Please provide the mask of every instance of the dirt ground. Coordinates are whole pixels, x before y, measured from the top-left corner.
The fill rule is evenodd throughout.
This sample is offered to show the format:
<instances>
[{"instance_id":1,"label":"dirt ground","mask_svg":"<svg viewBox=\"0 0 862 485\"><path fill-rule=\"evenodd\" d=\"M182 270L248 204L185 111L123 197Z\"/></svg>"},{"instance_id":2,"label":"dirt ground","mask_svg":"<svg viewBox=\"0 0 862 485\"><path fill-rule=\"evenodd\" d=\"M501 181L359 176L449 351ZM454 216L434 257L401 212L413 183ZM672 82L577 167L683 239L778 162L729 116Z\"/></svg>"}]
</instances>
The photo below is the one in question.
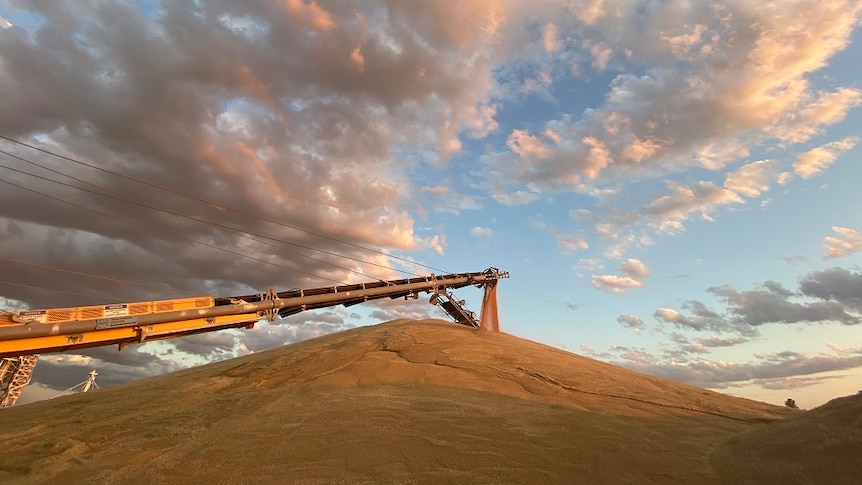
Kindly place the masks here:
<instances>
[{"instance_id":1,"label":"dirt ground","mask_svg":"<svg viewBox=\"0 0 862 485\"><path fill-rule=\"evenodd\" d=\"M833 483L828 478L859 475L860 429L860 398L837 403L833 412L818 418L822 409L804 412L733 397L634 372L512 336L429 320L392 322L352 330L248 356L108 389L1 410L0 418L0 483L321 483ZM825 464L799 451L809 445L812 433L820 436L816 452L835 457Z\"/></svg>"}]
</instances>

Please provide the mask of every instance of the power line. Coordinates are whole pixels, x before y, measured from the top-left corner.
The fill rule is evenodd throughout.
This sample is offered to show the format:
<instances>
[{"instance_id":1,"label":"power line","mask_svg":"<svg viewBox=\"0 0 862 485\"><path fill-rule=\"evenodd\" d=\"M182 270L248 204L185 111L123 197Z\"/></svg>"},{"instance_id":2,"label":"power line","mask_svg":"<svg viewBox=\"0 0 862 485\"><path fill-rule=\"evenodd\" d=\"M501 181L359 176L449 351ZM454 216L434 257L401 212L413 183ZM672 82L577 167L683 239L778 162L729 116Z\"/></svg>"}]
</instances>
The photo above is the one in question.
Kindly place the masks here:
<instances>
[{"instance_id":1,"label":"power line","mask_svg":"<svg viewBox=\"0 0 862 485\"><path fill-rule=\"evenodd\" d=\"M189 294L196 294L200 293L187 290L179 290L174 288L149 284L136 282L122 279L114 277L81 272L34 263L0 256L0 260L22 265L31 266L44 269L71 274L89 277L119 283L143 287L160 290L165 290L173 292L179 292Z\"/></svg>"},{"instance_id":2,"label":"power line","mask_svg":"<svg viewBox=\"0 0 862 485\"><path fill-rule=\"evenodd\" d=\"M48 288L39 286L31 285L24 284L5 281L0 281L0 284L36 289L57 293L61 293L78 296L82 296L90 298L94 298L104 300L111 300L107 297L103 296L98 296L90 294L57 289Z\"/></svg>"},{"instance_id":3,"label":"power line","mask_svg":"<svg viewBox=\"0 0 862 485\"><path fill-rule=\"evenodd\" d=\"M448 273L444 270L437 268L371 248L330 236L318 233L292 225L230 207L167 188L81 161L23 142L1 135L1 139L74 163L154 188L217 208L285 227L330 240L382 255L404 262L441 273Z\"/></svg>"},{"instance_id":4,"label":"power line","mask_svg":"<svg viewBox=\"0 0 862 485\"><path fill-rule=\"evenodd\" d=\"M315 258L302 253L256 239L247 235L251 235L301 248L355 261L361 263L386 269L414 276L422 276L416 273L402 270L394 267L344 255L325 250L319 249L245 230L241 230L213 222L189 216L173 211L156 207L143 202L122 197L120 193L114 190L103 187L45 166L22 157L0 150L1 153L21 161L103 191L109 192L118 195L113 196L57 181L17 169L1 165L1 167L37 178L69 187L158 211L230 231L250 240L282 250L287 251L320 263L325 264L368 278L383 280L333 263Z\"/></svg>"},{"instance_id":5,"label":"power line","mask_svg":"<svg viewBox=\"0 0 862 485\"><path fill-rule=\"evenodd\" d=\"M2 168L43 180L104 197L135 205L215 227L235 233L241 237L307 258L320 263L325 264L368 278L373 278L361 272L326 261L279 246L256 239L251 235L303 248L353 260L360 262L415 275L398 269L338 254L301 245L245 230L238 229L186 215L178 212L160 208L138 201L118 196L110 195L58 181L15 168L0 164L0 168ZM118 192L102 187L44 166L1 150L0 153L7 155L46 170L99 189L118 194ZM378 278L373 279L384 281Z\"/></svg>"},{"instance_id":6,"label":"power line","mask_svg":"<svg viewBox=\"0 0 862 485\"><path fill-rule=\"evenodd\" d=\"M251 256L196 240L172 234L171 235L178 239L184 240L229 253L237 256L268 264L292 271L308 275L316 278L323 279L343 285L348 284L337 280L322 276L302 270L283 265ZM0 178L0 182L52 199L105 216L135 225L141 226L151 230L153 229L138 221L134 221L110 214L79 204L26 187L14 183Z\"/></svg>"}]
</instances>

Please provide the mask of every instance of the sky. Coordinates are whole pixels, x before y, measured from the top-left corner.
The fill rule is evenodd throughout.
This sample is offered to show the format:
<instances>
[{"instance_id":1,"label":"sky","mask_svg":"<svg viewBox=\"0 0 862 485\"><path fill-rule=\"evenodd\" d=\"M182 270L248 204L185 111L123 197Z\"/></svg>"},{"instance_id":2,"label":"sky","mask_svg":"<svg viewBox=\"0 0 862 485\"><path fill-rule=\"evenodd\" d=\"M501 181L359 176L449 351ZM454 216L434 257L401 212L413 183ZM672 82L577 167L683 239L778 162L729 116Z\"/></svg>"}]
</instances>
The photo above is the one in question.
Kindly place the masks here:
<instances>
[{"instance_id":1,"label":"sky","mask_svg":"<svg viewBox=\"0 0 862 485\"><path fill-rule=\"evenodd\" d=\"M280 1L136 2L0 0L0 282L0 309L7 311L177 298L195 295L225 296L448 272L473 272L496 266L512 275L498 286L500 327L508 333L642 372L778 405L790 396L805 409L862 389L862 129L862 3L837 0L690 2L585 0L559 1ZM82 382L96 368L102 388L359 326L401 318L446 317L422 299L385 301L307 312L245 330L219 332L124 348L106 347L41 357L21 403L49 397ZM467 287L455 293L478 311L482 291Z\"/></svg>"}]
</instances>

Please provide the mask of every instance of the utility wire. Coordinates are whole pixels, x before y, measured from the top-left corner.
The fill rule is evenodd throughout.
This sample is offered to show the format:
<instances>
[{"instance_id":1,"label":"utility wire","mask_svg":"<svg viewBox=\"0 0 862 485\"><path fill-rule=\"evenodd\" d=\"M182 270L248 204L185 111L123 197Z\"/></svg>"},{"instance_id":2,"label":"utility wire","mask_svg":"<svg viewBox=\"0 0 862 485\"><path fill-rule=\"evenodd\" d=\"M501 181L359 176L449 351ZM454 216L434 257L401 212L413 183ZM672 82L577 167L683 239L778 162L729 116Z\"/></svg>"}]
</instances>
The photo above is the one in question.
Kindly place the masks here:
<instances>
[{"instance_id":1,"label":"utility wire","mask_svg":"<svg viewBox=\"0 0 862 485\"><path fill-rule=\"evenodd\" d=\"M135 205L215 227L235 233L241 237L307 258L320 263L325 264L368 278L384 281L378 278L374 278L361 272L326 261L254 238L248 234L255 236L297 246L302 248L320 252L386 268L401 271L384 265L368 262L355 258L340 255L281 240L264 235L234 228L213 222L189 216L173 211L156 207L146 203L118 196L110 195L96 191L54 180L15 168L0 164L0 168L9 170L50 182L108 198ZM0 153L10 156L43 169L96 188L117 194L117 192L74 177L0 150Z\"/></svg>"},{"instance_id":2,"label":"utility wire","mask_svg":"<svg viewBox=\"0 0 862 485\"><path fill-rule=\"evenodd\" d=\"M403 258L378 250L326 235L318 233L279 221L233 208L167 188L81 161L33 145L0 135L1 139L74 163L154 188L217 208L285 227L330 240L382 255L407 263L445 274L444 270Z\"/></svg>"},{"instance_id":3,"label":"utility wire","mask_svg":"<svg viewBox=\"0 0 862 485\"><path fill-rule=\"evenodd\" d=\"M283 269L308 275L316 278L323 279L343 285L348 284L337 280L322 276L295 268L283 265L251 256L196 240L181 236L171 235L176 238L198 244L245 258L275 266ZM16 184L7 180L0 179L0 181L18 188L76 207L80 208L105 216L152 230L152 227L140 222L127 219L107 213L48 194Z\"/></svg>"},{"instance_id":4,"label":"utility wire","mask_svg":"<svg viewBox=\"0 0 862 485\"><path fill-rule=\"evenodd\" d=\"M48 171L68 178L103 191L117 194L117 196L110 196L100 192L96 192L76 186L60 182L2 165L0 167L45 180L117 200L151 209L230 231L238 234L242 237L285 251L291 252L300 256L350 272L371 279L384 280L326 261L315 258L302 253L261 241L247 235L247 234L289 245L338 257L414 276L422 276L416 273L405 271L397 268L360 259L279 239L268 236L234 228L209 221L192 217L173 211L152 206L143 202L125 198L117 191L97 185L87 181L67 174L16 155L0 150L0 153Z\"/></svg>"},{"instance_id":5,"label":"utility wire","mask_svg":"<svg viewBox=\"0 0 862 485\"><path fill-rule=\"evenodd\" d=\"M49 270L99 279L119 283L160 290L164 290L172 292L179 292L193 295L200 293L187 290L179 290L174 288L131 281L109 276L99 275L81 272L29 262L19 260L0 256L0 260L22 265L30 266Z\"/></svg>"},{"instance_id":6,"label":"utility wire","mask_svg":"<svg viewBox=\"0 0 862 485\"><path fill-rule=\"evenodd\" d=\"M36 289L58 293L61 293L78 296L82 296L90 298L94 298L102 300L110 300L109 297L102 296L98 296L90 294L75 292L64 290L48 288L44 287L11 282L5 281L0 281L0 284Z\"/></svg>"}]
</instances>

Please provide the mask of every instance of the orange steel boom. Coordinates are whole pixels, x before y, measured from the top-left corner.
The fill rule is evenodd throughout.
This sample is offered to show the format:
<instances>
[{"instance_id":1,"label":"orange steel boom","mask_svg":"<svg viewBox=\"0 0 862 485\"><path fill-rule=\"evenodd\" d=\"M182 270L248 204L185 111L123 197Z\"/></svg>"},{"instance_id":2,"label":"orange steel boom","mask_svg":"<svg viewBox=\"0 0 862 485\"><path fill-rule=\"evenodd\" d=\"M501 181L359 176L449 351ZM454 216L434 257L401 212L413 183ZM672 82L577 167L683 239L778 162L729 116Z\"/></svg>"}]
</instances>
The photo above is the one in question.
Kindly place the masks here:
<instances>
[{"instance_id":1,"label":"orange steel boom","mask_svg":"<svg viewBox=\"0 0 862 485\"><path fill-rule=\"evenodd\" d=\"M272 322L279 316L286 316L307 310L339 305L349 306L370 300L386 298L417 298L420 292L432 293L432 304L447 294L447 290L473 285L484 288L496 285L499 279L508 277L508 273L490 268L481 272L451 274L307 289L294 289L277 293L271 289L265 293L228 298L204 297L83 307L20 311L0 316L0 358L61 351L82 348L117 344L121 348L125 345L231 328L252 328L262 317ZM457 322L474 326L475 318L465 320L459 312L457 316L447 309Z\"/></svg>"}]
</instances>

